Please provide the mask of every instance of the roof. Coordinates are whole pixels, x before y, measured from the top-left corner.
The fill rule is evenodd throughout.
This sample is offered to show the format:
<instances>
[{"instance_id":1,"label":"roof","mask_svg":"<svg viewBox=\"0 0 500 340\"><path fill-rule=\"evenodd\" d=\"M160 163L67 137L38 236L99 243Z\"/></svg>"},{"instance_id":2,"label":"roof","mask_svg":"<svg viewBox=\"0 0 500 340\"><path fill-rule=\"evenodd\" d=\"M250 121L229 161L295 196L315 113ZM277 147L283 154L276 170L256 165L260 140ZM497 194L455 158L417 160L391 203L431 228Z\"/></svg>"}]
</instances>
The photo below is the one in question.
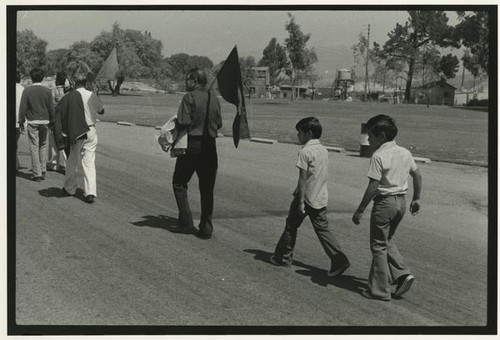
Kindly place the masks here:
<instances>
[{"instance_id":1,"label":"roof","mask_svg":"<svg viewBox=\"0 0 500 340\"><path fill-rule=\"evenodd\" d=\"M435 87L439 85L445 85L454 89L456 89L457 88L453 86L445 81L446 80L441 79L440 80L432 82L425 84L422 86L416 88L425 88L423 89L431 88Z\"/></svg>"}]
</instances>

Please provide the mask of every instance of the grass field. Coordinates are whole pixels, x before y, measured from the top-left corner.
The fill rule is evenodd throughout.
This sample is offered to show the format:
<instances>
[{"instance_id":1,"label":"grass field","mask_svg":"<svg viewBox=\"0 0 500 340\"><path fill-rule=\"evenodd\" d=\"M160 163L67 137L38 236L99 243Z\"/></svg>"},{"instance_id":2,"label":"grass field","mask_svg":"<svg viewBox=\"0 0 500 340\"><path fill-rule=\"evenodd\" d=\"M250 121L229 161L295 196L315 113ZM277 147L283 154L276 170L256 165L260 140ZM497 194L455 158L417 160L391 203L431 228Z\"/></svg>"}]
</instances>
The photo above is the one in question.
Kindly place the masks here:
<instances>
[{"instance_id":1,"label":"grass field","mask_svg":"<svg viewBox=\"0 0 500 340\"><path fill-rule=\"evenodd\" d=\"M251 136L256 137L275 139L281 142L289 142L293 143L297 142L295 127L296 122L303 117L316 116L323 125L322 142L326 145L339 146L351 151L359 151L361 124L376 114L387 114L395 118L399 131L397 138L399 144L411 150L414 156L427 157L433 160L485 166L488 164L488 111L440 106L432 106L428 108L424 105L351 102L313 101L300 101L290 102L283 100L246 99L246 103ZM106 108L106 114L99 118L103 121L115 122L122 121L149 126L163 125L169 117L175 113L182 97L177 95L150 93L138 94L113 97L105 94L100 96ZM224 126L221 131L224 135L231 135L232 122L236 109L221 99Z\"/></svg>"}]
</instances>

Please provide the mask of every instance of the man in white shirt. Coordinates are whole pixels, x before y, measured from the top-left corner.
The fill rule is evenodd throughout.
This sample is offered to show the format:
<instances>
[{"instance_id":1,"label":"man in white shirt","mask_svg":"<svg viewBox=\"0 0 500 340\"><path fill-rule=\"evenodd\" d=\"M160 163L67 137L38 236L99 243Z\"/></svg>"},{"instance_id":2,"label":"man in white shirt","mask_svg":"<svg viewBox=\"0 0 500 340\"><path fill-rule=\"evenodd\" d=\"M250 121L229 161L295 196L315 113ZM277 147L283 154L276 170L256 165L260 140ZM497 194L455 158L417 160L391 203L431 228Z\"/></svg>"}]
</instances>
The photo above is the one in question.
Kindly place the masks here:
<instances>
[{"instance_id":1,"label":"man in white shirt","mask_svg":"<svg viewBox=\"0 0 500 340\"><path fill-rule=\"evenodd\" d=\"M18 141L22 131L23 133L24 131L24 127L21 129L19 122L19 111L21 100L22 95L24 90L24 87L20 84L21 80L21 75L19 71L17 71L16 78L16 142L15 146L16 158L16 172L19 171L20 165L19 160L17 155L18 145Z\"/></svg>"}]
</instances>

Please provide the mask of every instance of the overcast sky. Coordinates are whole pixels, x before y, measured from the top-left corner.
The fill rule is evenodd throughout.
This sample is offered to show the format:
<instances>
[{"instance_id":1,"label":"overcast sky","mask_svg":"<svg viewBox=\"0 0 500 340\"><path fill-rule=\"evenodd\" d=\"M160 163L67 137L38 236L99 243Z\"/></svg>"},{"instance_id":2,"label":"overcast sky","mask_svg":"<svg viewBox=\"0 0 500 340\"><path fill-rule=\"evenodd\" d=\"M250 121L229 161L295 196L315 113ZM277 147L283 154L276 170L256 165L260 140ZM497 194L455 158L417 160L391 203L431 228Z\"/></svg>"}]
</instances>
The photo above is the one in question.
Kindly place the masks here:
<instances>
[{"instance_id":1,"label":"overcast sky","mask_svg":"<svg viewBox=\"0 0 500 340\"><path fill-rule=\"evenodd\" d=\"M274 36L282 44L287 35L284 25L288 21L287 8L277 11L210 11L178 10L132 11L128 10L118 11L27 11L18 13L18 30L31 29L42 39L48 42L48 50L59 48L67 48L74 42L80 40L92 41L94 37L103 31L110 31L113 23L117 21L122 29L132 29L151 32L152 37L161 40L163 44L163 55L166 57L179 52L207 56L214 62L219 62L225 58L234 45L238 46L240 56L252 55L258 60L262 55L262 51ZM408 17L407 11L368 11L364 10L346 11L335 10L321 11L291 11L304 33L311 33L311 39L308 46L317 48L318 52L337 49L339 45L351 46L356 43L361 32L367 33L368 24L370 24L370 41L384 42L387 38L387 33L394 28L397 22L404 24ZM450 13L450 17L454 18L454 13Z\"/></svg>"}]
</instances>

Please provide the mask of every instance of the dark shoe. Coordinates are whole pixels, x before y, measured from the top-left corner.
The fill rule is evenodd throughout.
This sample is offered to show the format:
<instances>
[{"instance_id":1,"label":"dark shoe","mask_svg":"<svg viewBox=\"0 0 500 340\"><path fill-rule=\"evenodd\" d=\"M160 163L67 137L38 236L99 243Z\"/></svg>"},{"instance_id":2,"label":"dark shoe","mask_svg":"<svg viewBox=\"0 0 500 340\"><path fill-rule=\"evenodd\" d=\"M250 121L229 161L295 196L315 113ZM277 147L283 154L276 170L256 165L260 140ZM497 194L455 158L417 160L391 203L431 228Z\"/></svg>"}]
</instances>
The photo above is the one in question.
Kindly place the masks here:
<instances>
[{"instance_id":1,"label":"dark shoe","mask_svg":"<svg viewBox=\"0 0 500 340\"><path fill-rule=\"evenodd\" d=\"M342 274L350 267L350 263L348 262L346 262L339 266L334 266L332 263L331 269L327 272L327 276L331 278L340 276Z\"/></svg>"},{"instance_id":2,"label":"dark shoe","mask_svg":"<svg viewBox=\"0 0 500 340\"><path fill-rule=\"evenodd\" d=\"M65 169L66 168L60 167L55 171L64 175L65 175L66 172Z\"/></svg>"},{"instance_id":3,"label":"dark shoe","mask_svg":"<svg viewBox=\"0 0 500 340\"><path fill-rule=\"evenodd\" d=\"M87 203L91 204L95 202L96 198L96 196L92 195L87 195L84 200Z\"/></svg>"},{"instance_id":4,"label":"dark shoe","mask_svg":"<svg viewBox=\"0 0 500 340\"><path fill-rule=\"evenodd\" d=\"M208 234L200 231L199 230L196 234L197 237L201 239L206 239L204 240L210 239L212 238L212 234Z\"/></svg>"},{"instance_id":5,"label":"dark shoe","mask_svg":"<svg viewBox=\"0 0 500 340\"><path fill-rule=\"evenodd\" d=\"M413 275L409 274L403 277L402 277L398 280L399 282L395 291L394 294L393 294L395 298L400 298L407 292L408 292L412 285L414 281L414 279Z\"/></svg>"},{"instance_id":6,"label":"dark shoe","mask_svg":"<svg viewBox=\"0 0 500 340\"><path fill-rule=\"evenodd\" d=\"M64 187L62 189L61 187L62 195L65 196L73 196L68 192L67 191Z\"/></svg>"},{"instance_id":7,"label":"dark shoe","mask_svg":"<svg viewBox=\"0 0 500 340\"><path fill-rule=\"evenodd\" d=\"M361 293L362 296L366 298L375 300L384 301L390 301L390 298L386 299L379 298L374 296L367 290L363 290Z\"/></svg>"},{"instance_id":8,"label":"dark shoe","mask_svg":"<svg viewBox=\"0 0 500 340\"><path fill-rule=\"evenodd\" d=\"M274 265L278 266L289 267L291 266L291 263L286 263L282 261L279 261L274 254L269 258L269 262Z\"/></svg>"},{"instance_id":9,"label":"dark shoe","mask_svg":"<svg viewBox=\"0 0 500 340\"><path fill-rule=\"evenodd\" d=\"M46 180L45 179L46 172L42 172L42 178L41 176L42 180Z\"/></svg>"},{"instance_id":10,"label":"dark shoe","mask_svg":"<svg viewBox=\"0 0 500 340\"><path fill-rule=\"evenodd\" d=\"M31 180L36 182L40 182L44 179L42 177L38 176L35 176L31 177Z\"/></svg>"}]
</instances>

